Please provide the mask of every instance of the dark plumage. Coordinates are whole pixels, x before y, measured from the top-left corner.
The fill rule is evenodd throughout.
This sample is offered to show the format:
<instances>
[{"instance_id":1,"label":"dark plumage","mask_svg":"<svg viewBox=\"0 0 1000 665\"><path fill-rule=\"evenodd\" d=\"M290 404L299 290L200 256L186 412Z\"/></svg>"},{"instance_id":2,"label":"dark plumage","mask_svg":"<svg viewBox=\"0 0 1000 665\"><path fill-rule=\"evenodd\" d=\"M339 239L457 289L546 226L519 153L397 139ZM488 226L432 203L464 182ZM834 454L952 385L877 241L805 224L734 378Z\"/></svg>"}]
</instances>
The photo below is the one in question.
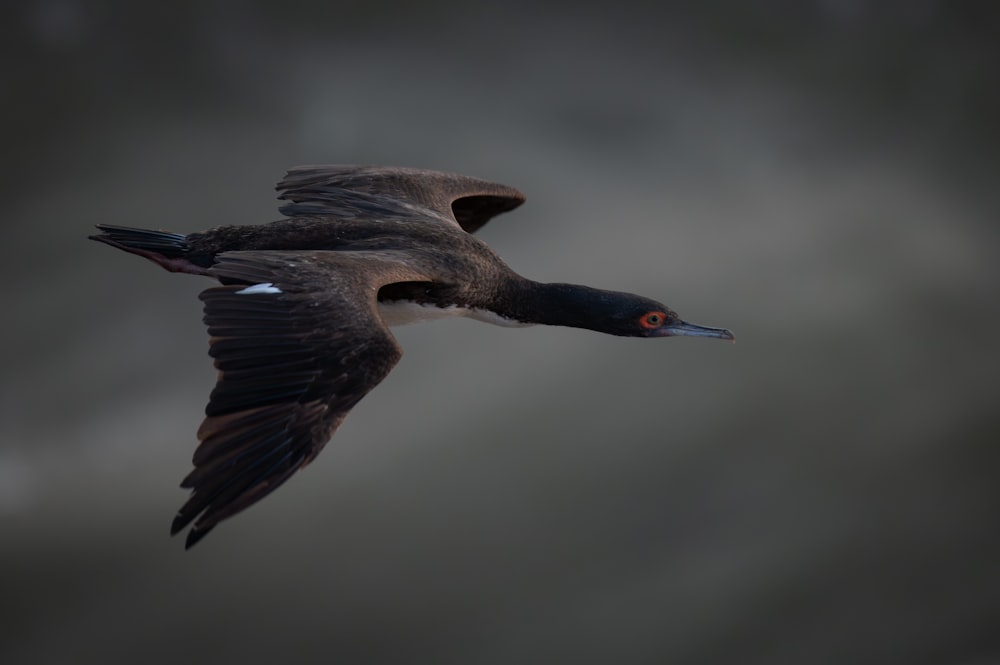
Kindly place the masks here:
<instances>
[{"instance_id":1,"label":"dark plumage","mask_svg":"<svg viewBox=\"0 0 1000 665\"><path fill-rule=\"evenodd\" d=\"M222 283L201 293L210 339L210 353L220 374L199 430L193 470L181 484L194 491L173 522L172 535L193 523L185 545L190 548L220 522L268 495L318 454L352 407L388 374L402 354L387 326L457 313L505 325L546 324L586 328L615 335L649 337L683 335L734 339L730 331L687 324L663 304L640 296L567 284L540 284L517 275L489 247L471 235L494 216L518 207L525 198L515 189L463 176L403 168L323 166L295 168L277 185L286 219L259 226L224 226L188 235L104 225L93 239L150 259L168 270L209 276Z\"/></svg>"}]
</instances>

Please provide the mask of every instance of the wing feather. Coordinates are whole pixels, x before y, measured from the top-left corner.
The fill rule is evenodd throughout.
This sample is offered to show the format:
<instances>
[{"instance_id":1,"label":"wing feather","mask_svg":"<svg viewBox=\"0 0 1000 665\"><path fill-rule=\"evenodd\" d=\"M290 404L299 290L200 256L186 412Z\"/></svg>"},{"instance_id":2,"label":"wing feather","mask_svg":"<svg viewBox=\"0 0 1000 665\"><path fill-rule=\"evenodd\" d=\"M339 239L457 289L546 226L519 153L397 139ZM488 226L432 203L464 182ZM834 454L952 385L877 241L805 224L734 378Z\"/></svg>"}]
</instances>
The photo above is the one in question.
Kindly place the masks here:
<instances>
[{"instance_id":1,"label":"wing feather","mask_svg":"<svg viewBox=\"0 0 1000 665\"><path fill-rule=\"evenodd\" d=\"M467 232L474 233L496 215L512 210L524 202L525 196L515 188L461 175L418 169L347 165L300 166L289 171L277 185L280 199L290 201L279 209L286 216L334 216L339 218L352 219L362 216L367 219L411 219L427 216L428 211L443 221L457 225Z\"/></svg>"},{"instance_id":2,"label":"wing feather","mask_svg":"<svg viewBox=\"0 0 1000 665\"><path fill-rule=\"evenodd\" d=\"M428 279L426 275L385 254L321 252L224 252L210 272L227 284L202 292L211 353L220 375L206 408L206 417L198 431L199 445L193 456L194 468L180 484L193 492L172 522L172 535L193 523L185 544L190 548L223 520L259 501L317 456L351 408L388 374L403 353L376 312L377 288L395 280ZM275 290L246 291L247 284L273 283Z\"/></svg>"}]
</instances>

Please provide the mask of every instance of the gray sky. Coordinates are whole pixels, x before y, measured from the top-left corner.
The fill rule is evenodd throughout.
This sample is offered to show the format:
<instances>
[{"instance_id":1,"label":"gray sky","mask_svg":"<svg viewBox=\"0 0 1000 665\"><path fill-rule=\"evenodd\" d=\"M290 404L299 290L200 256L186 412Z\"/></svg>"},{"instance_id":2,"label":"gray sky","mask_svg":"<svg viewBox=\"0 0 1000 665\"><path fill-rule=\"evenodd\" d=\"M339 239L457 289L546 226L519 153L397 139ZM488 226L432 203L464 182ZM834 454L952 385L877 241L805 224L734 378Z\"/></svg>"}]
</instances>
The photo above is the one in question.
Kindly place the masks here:
<instances>
[{"instance_id":1,"label":"gray sky","mask_svg":"<svg viewBox=\"0 0 1000 665\"><path fill-rule=\"evenodd\" d=\"M660 663L987 663L999 659L1000 536L996 526L998 448L998 176L996 10L967 3L922 2L891 8L858 2L567 5L430 3L403 9L391 3L94 3L48 0L3 9L3 265L6 322L0 329L0 585L0 661L15 663L209 662ZM665 302L690 321L732 328L740 341L620 339L572 329L500 329L461 320L400 329L403 362L356 410L316 462L265 501L221 526L190 553L167 535L213 376L197 293L210 282L174 274L85 240L96 222L191 232L220 224L276 220L273 182L293 164L352 162L416 166L461 172L513 185L528 194L526 206L489 224L480 234L524 276L641 293Z\"/></svg>"}]
</instances>

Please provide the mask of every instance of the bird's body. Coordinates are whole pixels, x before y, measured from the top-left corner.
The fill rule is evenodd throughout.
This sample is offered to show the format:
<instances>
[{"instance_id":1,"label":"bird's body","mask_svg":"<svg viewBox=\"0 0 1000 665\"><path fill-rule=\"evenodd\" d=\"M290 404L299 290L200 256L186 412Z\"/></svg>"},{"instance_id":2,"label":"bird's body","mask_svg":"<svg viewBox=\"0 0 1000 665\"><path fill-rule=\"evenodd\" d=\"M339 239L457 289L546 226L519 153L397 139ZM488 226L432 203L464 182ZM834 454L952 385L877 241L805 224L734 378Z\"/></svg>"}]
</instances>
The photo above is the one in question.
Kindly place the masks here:
<instances>
[{"instance_id":1,"label":"bird's body","mask_svg":"<svg viewBox=\"0 0 1000 665\"><path fill-rule=\"evenodd\" d=\"M586 328L619 335L650 336L692 335L733 339L729 331L686 324L661 303L639 296L567 284L543 284L521 277L472 234L492 217L521 205L524 196L511 188L466 177L421 170L376 167L332 166L293 169L278 185L286 219L259 226L225 226L187 235L103 225L95 239L149 259L171 271L210 276L223 284L202 292L210 338L210 353L221 373L199 430L193 470L181 485L194 491L173 522L172 534L195 522L186 540L189 548L220 522L269 494L319 453L351 408L388 374L402 354L387 326L453 316L466 316L501 325L551 324Z\"/></svg>"}]
</instances>

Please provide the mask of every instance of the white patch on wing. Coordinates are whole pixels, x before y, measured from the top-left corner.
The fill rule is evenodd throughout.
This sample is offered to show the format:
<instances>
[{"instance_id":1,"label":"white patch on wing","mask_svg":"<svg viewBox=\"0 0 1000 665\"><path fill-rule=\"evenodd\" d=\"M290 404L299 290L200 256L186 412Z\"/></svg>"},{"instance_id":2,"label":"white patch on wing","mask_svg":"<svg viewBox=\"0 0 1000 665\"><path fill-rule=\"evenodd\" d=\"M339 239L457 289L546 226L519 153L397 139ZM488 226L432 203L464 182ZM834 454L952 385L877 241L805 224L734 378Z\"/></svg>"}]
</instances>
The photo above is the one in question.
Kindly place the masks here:
<instances>
[{"instance_id":1,"label":"white patch on wing","mask_svg":"<svg viewBox=\"0 0 1000 665\"><path fill-rule=\"evenodd\" d=\"M279 288L274 287L272 283L262 283L247 287L235 293L238 294L277 294L282 292Z\"/></svg>"},{"instance_id":2,"label":"white patch on wing","mask_svg":"<svg viewBox=\"0 0 1000 665\"><path fill-rule=\"evenodd\" d=\"M465 317L505 327L522 327L532 325L503 317L493 312L486 310L464 308L456 305L441 307L432 304L424 305L409 301L388 301L379 303L380 315L388 326L397 326L448 318Z\"/></svg>"}]
</instances>

